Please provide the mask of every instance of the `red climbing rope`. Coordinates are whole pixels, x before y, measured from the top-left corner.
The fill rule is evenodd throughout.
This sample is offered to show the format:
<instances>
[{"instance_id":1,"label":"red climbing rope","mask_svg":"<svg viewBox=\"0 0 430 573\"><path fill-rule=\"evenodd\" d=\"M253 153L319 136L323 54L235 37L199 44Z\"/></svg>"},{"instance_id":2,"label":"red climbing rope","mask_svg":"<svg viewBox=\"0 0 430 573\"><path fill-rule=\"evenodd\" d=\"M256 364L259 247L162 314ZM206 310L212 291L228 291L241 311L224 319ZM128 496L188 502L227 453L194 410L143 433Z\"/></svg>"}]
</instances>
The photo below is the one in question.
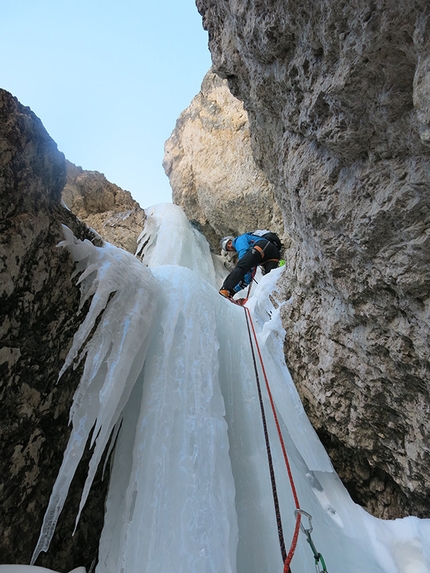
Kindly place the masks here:
<instances>
[{"instance_id":1,"label":"red climbing rope","mask_svg":"<svg viewBox=\"0 0 430 573\"><path fill-rule=\"evenodd\" d=\"M254 281L254 277L256 272L256 268L252 274L252 279L250 284L249 285L246 297L244 298L235 299L231 297L228 299L232 302L240 306L244 306L248 300L250 296L251 288Z\"/></svg>"},{"instance_id":2,"label":"red climbing rope","mask_svg":"<svg viewBox=\"0 0 430 573\"><path fill-rule=\"evenodd\" d=\"M259 401L264 433L265 442L272 488L272 493L278 530L278 534L281 552L282 560L284 563L287 557L283 532L282 521L279 505L276 482L271 451L270 442L266 419L261 387L255 355L252 340L248 316L246 313L246 318L248 333L250 340L251 350L253 361L256 379Z\"/></svg>"},{"instance_id":3,"label":"red climbing rope","mask_svg":"<svg viewBox=\"0 0 430 573\"><path fill-rule=\"evenodd\" d=\"M300 510L298 498L289 461L278 418L263 360L256 334L250 311L247 307L244 307L253 358L262 413L264 430L266 439L266 445L272 482L272 486L275 508L278 524L278 530L282 556L284 563L283 573L291 573L290 565L296 549L300 530L301 516L300 511L296 511L296 522L292 540L289 552L286 554L279 508L276 486L271 458L270 445L268 441L267 427L265 417L263 404L261 396L261 391L255 359L250 327L251 327L253 336L259 359L277 430L278 435L281 446L296 510Z\"/></svg>"}]
</instances>

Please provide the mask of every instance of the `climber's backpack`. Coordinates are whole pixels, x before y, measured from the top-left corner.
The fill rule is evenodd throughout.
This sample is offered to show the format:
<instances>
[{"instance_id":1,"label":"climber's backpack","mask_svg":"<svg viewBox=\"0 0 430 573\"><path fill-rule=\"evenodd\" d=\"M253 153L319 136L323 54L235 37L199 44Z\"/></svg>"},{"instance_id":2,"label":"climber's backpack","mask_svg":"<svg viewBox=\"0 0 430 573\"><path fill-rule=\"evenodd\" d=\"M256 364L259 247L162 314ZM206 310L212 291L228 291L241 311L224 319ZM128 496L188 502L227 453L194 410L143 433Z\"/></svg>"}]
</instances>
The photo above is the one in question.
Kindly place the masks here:
<instances>
[{"instance_id":1,"label":"climber's backpack","mask_svg":"<svg viewBox=\"0 0 430 573\"><path fill-rule=\"evenodd\" d=\"M252 233L252 234L263 238L269 241L275 245L278 249L280 251L282 250L283 246L282 242L277 234L266 230L257 230Z\"/></svg>"}]
</instances>

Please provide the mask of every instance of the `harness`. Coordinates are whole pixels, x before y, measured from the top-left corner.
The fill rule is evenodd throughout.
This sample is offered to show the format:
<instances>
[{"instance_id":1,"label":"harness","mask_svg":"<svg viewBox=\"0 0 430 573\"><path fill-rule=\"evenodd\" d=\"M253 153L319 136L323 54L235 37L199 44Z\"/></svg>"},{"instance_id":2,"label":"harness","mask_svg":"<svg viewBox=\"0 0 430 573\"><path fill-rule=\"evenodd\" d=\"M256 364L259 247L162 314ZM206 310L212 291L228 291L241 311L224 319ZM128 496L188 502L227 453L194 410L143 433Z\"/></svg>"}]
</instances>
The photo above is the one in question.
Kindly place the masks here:
<instances>
[{"instance_id":1,"label":"harness","mask_svg":"<svg viewBox=\"0 0 430 573\"><path fill-rule=\"evenodd\" d=\"M259 241L263 240L266 241L266 245L262 248L258 245L254 245L253 248L254 249L258 252L259 252L263 260L265 256L264 252L269 244L273 244L268 239L260 238L259 237ZM265 263L270 262L279 262L279 258L273 258L266 260Z\"/></svg>"}]
</instances>

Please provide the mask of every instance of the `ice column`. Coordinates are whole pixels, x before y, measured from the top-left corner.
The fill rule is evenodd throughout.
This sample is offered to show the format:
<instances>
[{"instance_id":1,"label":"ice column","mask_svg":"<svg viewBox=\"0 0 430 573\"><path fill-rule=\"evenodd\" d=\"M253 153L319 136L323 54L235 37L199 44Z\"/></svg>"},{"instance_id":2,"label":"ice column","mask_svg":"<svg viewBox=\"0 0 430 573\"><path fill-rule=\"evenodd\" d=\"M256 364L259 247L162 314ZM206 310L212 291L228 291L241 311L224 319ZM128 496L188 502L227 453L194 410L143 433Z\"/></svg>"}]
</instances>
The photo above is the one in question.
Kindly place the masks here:
<instances>
[{"instance_id":1,"label":"ice column","mask_svg":"<svg viewBox=\"0 0 430 573\"><path fill-rule=\"evenodd\" d=\"M100 561L96 573L110 573L114 571L149 573L155 572L228 573L236 571L237 523L234 501L235 490L230 461L224 403L220 388L216 308L214 302L215 289L189 269L177 266L160 266L153 270L160 285L160 311L143 370L124 414L124 422L116 448L105 523L100 546Z\"/></svg>"}]
</instances>

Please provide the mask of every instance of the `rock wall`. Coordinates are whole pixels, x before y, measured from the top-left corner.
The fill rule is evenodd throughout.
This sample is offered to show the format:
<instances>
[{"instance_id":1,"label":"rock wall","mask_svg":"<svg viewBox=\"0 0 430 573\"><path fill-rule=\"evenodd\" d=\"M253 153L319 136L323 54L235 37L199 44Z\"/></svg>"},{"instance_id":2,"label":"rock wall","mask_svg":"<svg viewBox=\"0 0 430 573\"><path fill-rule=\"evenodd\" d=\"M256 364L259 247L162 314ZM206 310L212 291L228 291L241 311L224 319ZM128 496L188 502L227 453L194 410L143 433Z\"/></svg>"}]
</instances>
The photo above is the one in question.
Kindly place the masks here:
<instances>
[{"instance_id":1,"label":"rock wall","mask_svg":"<svg viewBox=\"0 0 430 573\"><path fill-rule=\"evenodd\" d=\"M62 240L61 223L68 225L79 238L97 241L93 234L79 220L60 204L61 194L66 178L65 160L37 117L6 91L0 89L0 452L0 521L2 528L0 543L0 563L28 563L36 544L43 517L69 436L68 415L73 395L80 376L80 371L67 371L57 385L57 378L74 334L85 314L77 315L80 294L71 277L73 265L67 251L56 246ZM99 533L103 523L105 486L99 475L74 538L72 534L84 478L85 464L73 484L50 551L36 563L62 572L81 565L89 567L97 555Z\"/></svg>"},{"instance_id":2,"label":"rock wall","mask_svg":"<svg viewBox=\"0 0 430 573\"><path fill-rule=\"evenodd\" d=\"M231 95L226 82L210 71L204 78L200 92L178 119L174 131L165 145L164 167L173 191L173 202L182 207L187 216L205 235L214 251L219 252L219 240L222 236L250 231L259 228L270 228L282 235L284 230L282 215L274 197L272 187L262 170L256 165L252 155L248 118L241 102Z\"/></svg>"},{"instance_id":3,"label":"rock wall","mask_svg":"<svg viewBox=\"0 0 430 573\"><path fill-rule=\"evenodd\" d=\"M98 232L103 239L134 254L137 248L137 239L143 229L145 218L145 212L132 197L129 192L108 181L103 174L96 171L88 171L76 166L70 162L66 160L67 178L62 194L62 198L67 207L86 224Z\"/></svg>"},{"instance_id":4,"label":"rock wall","mask_svg":"<svg viewBox=\"0 0 430 573\"><path fill-rule=\"evenodd\" d=\"M286 359L310 418L354 499L379 517L395 517L407 514L430 517L429 392L430 186L430 9L426 0L356 0L334 0L291 2L248 0L196 0L208 33L214 72L227 80L233 95L243 101L249 117L254 157L271 183L292 242L282 283L284 297L291 302L283 307L283 320L287 333L285 347Z\"/></svg>"}]
</instances>

